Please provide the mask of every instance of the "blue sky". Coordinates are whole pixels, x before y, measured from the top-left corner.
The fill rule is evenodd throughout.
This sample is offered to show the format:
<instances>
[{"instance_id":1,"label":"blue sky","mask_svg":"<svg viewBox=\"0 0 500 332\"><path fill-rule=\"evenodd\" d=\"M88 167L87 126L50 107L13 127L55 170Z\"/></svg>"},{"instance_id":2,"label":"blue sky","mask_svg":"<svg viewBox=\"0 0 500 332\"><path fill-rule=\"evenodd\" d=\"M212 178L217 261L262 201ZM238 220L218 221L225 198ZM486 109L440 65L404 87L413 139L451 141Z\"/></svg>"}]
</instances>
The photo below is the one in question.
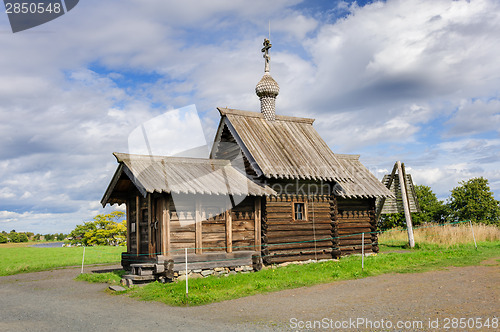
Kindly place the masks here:
<instances>
[{"instance_id":1,"label":"blue sky","mask_svg":"<svg viewBox=\"0 0 500 332\"><path fill-rule=\"evenodd\" d=\"M459 181L480 176L487 178L496 198L500 199L500 18L500 2L492 0L453 1L444 0L366 1L212 1L118 0L99 1L81 1L70 13L43 25L13 35L5 13L0 18L0 231L68 232L76 225L110 209L102 209L99 202L116 167L112 151L128 152L128 137L136 127L170 110L194 104L200 114L204 134L208 143L212 142L219 117L217 106L259 111L259 102L253 90L263 73L264 64L260 50L271 21L271 72L281 89L277 102L277 113L316 118L315 126L334 152L360 154L362 162L379 178L390 171L396 159L404 162L416 183L428 185L444 200ZM189 137L191 128L184 128L185 135Z\"/></svg>"}]
</instances>

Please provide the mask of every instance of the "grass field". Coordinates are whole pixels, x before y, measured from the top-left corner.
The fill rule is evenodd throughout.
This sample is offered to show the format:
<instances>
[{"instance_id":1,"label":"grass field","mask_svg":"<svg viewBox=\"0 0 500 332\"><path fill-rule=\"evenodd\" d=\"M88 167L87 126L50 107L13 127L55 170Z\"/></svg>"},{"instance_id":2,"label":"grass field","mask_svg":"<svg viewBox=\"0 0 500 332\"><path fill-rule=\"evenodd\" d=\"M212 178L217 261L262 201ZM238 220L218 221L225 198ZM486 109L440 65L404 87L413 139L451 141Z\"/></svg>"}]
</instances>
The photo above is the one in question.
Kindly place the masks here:
<instances>
[{"instance_id":1,"label":"grass field","mask_svg":"<svg viewBox=\"0 0 500 332\"><path fill-rule=\"evenodd\" d=\"M26 244L17 244L15 245L7 244L0 246L0 276L10 275L20 273L48 270L55 268L67 266L76 266L81 265L82 261L83 251L82 247L41 248L28 247ZM85 264L112 263L120 262L121 258L121 252L125 250L125 247L119 247L101 246L99 247L86 247L85 252Z\"/></svg>"},{"instance_id":2,"label":"grass field","mask_svg":"<svg viewBox=\"0 0 500 332\"><path fill-rule=\"evenodd\" d=\"M460 224L451 224L446 225L430 224L419 227L414 229L414 237L417 248L426 247L432 248L434 246L450 248L454 246L473 243L473 238L471 229L469 223L462 223ZM392 229L379 235L379 242L382 246L404 246L408 241L408 237L406 229ZM475 238L477 242L490 241L500 241L500 228L492 225L474 224L473 226Z\"/></svg>"},{"instance_id":3,"label":"grass field","mask_svg":"<svg viewBox=\"0 0 500 332\"><path fill-rule=\"evenodd\" d=\"M403 253L387 253L366 257L364 264L364 271L361 270L361 256L344 257L337 261L332 261L265 269L256 273L231 275L227 277L211 277L189 280L189 305L200 305L248 296L256 294L265 293L342 280L348 280L389 273L406 273L421 272L455 266L477 265L483 260L500 257L500 241L480 242L478 251L473 244L458 245L453 248L438 247L409 250ZM130 288L125 293L132 297L147 301L157 301L176 306L185 306L187 303L185 295L185 281L168 284L162 284L157 282L138 288ZM119 283L121 272L81 275L77 279L93 282L100 282Z\"/></svg>"}]
</instances>

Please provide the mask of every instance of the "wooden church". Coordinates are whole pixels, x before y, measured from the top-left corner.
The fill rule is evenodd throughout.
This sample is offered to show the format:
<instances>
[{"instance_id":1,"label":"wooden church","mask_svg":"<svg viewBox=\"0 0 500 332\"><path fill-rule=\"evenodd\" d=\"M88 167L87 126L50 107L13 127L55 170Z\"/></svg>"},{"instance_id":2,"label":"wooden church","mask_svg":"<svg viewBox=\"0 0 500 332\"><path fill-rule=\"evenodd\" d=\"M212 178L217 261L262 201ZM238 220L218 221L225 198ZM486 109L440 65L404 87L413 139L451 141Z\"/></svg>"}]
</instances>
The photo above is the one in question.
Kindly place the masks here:
<instances>
[{"instance_id":1,"label":"wooden church","mask_svg":"<svg viewBox=\"0 0 500 332\"><path fill-rule=\"evenodd\" d=\"M375 203L377 199L394 196L359 160L359 155L334 154L313 126L314 119L277 115L275 111L275 102L280 88L269 72L269 54L270 42L264 41L265 74L255 88L261 103L260 113L218 107L220 121L209 159L142 155L115 153L118 167L101 201L102 205L125 204L127 217L127 250L121 263L125 266L135 262L161 263L170 260L182 263L186 248L193 268L240 265L252 258L265 264L302 260L335 258L343 255L361 252L363 232L365 252L378 252Z\"/></svg>"}]
</instances>

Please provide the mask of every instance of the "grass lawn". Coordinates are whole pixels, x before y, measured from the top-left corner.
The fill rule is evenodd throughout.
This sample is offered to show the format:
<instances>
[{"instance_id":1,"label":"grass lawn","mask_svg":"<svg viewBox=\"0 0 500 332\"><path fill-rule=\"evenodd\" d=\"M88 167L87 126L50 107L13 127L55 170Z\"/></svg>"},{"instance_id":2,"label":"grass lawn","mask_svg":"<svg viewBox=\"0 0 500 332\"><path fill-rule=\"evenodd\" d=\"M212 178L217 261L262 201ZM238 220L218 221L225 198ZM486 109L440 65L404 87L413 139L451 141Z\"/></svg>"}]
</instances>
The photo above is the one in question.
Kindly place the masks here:
<instances>
[{"instance_id":1,"label":"grass lawn","mask_svg":"<svg viewBox=\"0 0 500 332\"><path fill-rule=\"evenodd\" d=\"M452 248L429 244L417 249L407 250L403 253L384 253L374 256L365 257L365 269L361 272L361 256L344 257L337 261L332 261L265 269L255 273L231 275L227 277L211 277L189 280L189 305L200 305L248 296L261 293L265 293L342 280L355 279L389 273L406 273L421 272L455 266L476 265L487 258L500 258L500 241L478 243L480 248L476 251L473 244L457 245ZM125 293L132 297L147 301L157 301L176 306L186 306L185 287L185 281L168 284L152 283L142 287L129 289ZM119 274L115 273L107 275L94 275L80 276L79 279L96 282L105 278L114 283L119 282ZM403 250L402 246L391 244L389 248Z\"/></svg>"},{"instance_id":2,"label":"grass lawn","mask_svg":"<svg viewBox=\"0 0 500 332\"><path fill-rule=\"evenodd\" d=\"M25 245L19 245L15 246L2 244L0 247L0 276L10 275L20 273L48 270L55 268L67 266L76 266L81 265L82 261L83 251L82 247L39 248L29 247ZM121 258L121 254L127 247L120 247L100 246L98 247L86 247L85 252L85 264L114 263L120 262Z\"/></svg>"}]
</instances>

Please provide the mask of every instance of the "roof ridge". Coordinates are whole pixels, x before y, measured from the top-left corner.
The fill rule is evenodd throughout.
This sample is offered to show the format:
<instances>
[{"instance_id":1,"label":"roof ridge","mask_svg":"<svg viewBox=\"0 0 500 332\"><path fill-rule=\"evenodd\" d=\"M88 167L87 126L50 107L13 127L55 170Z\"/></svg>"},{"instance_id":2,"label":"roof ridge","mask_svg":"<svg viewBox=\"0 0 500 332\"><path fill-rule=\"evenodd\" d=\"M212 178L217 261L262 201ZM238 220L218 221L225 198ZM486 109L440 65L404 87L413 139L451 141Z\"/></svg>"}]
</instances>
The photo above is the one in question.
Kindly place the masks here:
<instances>
[{"instance_id":1,"label":"roof ridge","mask_svg":"<svg viewBox=\"0 0 500 332\"><path fill-rule=\"evenodd\" d=\"M134 154L122 153L114 152L113 154L118 162L123 162L124 159L132 159L130 158L144 159L165 160L170 162L179 163L187 162L192 163L204 163L211 162L209 163L223 166L231 163L230 160L222 159L201 158L189 157L164 156L156 155L148 155Z\"/></svg>"},{"instance_id":2,"label":"roof ridge","mask_svg":"<svg viewBox=\"0 0 500 332\"><path fill-rule=\"evenodd\" d=\"M264 115L259 112L248 111L244 110L233 109L225 107L217 107L218 111L219 111L221 116L228 115L228 114L232 115L249 117L260 118L265 119ZM296 122L307 123L312 125L316 119L309 118L297 117L281 115L276 115L276 121L283 121Z\"/></svg>"}]
</instances>

